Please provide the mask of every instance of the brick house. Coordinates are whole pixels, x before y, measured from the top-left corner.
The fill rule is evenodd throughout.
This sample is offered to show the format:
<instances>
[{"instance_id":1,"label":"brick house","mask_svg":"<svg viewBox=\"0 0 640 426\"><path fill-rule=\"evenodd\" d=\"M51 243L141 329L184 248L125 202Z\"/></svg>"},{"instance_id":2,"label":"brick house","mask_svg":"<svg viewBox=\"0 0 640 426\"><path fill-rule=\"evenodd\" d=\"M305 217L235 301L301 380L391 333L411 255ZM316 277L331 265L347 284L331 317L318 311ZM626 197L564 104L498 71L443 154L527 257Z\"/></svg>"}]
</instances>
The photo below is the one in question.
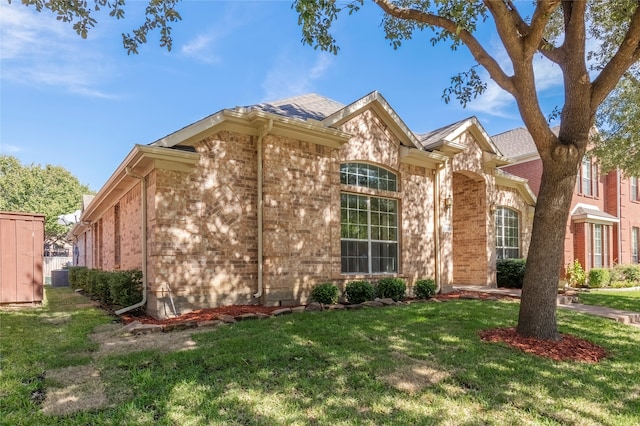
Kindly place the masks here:
<instances>
[{"instance_id":1,"label":"brick house","mask_svg":"<svg viewBox=\"0 0 640 426\"><path fill-rule=\"evenodd\" d=\"M519 256L526 256L535 200L525 180L497 169L509 163L474 116L423 135L414 134L378 92L373 92L347 106L314 94L250 106L222 110L146 146L136 145L95 197L83 208L82 221L71 230L79 265L108 270L142 268L147 290L144 303L147 312L157 317L170 316L170 296L180 312L229 304L289 305L307 302L314 284L330 281L340 285L359 278L374 281L386 276L403 277L411 288L416 279L435 278L440 287L462 284L495 286L495 259L505 250L516 250Z\"/></svg>"},{"instance_id":2,"label":"brick house","mask_svg":"<svg viewBox=\"0 0 640 426\"><path fill-rule=\"evenodd\" d=\"M563 265L567 265L575 260L579 261L586 271L599 267L610 267L616 264L638 263L638 244L640 229L640 197L637 177L625 177L617 170L604 174L600 172L597 161L589 157L585 157L581 165L572 201L570 215L566 227ZM537 195L539 190L542 172L542 163L532 138L525 128L518 128L493 136L493 140L503 154L513 160L513 163L502 167L502 170L527 179L532 191Z\"/></svg>"}]
</instances>

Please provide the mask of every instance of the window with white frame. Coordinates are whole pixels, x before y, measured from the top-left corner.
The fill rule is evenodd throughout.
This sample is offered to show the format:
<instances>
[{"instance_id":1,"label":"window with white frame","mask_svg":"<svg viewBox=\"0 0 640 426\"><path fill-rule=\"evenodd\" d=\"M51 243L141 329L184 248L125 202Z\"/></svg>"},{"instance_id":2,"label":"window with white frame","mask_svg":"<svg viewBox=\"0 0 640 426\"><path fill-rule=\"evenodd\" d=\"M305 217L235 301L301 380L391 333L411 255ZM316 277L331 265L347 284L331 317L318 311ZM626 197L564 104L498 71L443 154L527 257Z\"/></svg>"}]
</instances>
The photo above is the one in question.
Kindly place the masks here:
<instances>
[{"instance_id":1,"label":"window with white frame","mask_svg":"<svg viewBox=\"0 0 640 426\"><path fill-rule=\"evenodd\" d=\"M592 162L591 158L585 156L582 161L578 178L578 192L583 195L597 197L598 195L598 177L597 164Z\"/></svg>"},{"instance_id":2,"label":"window with white frame","mask_svg":"<svg viewBox=\"0 0 640 426\"><path fill-rule=\"evenodd\" d=\"M611 266L611 263L609 253L609 233L611 228L609 225L595 224L591 223L587 225L585 239L586 237L587 249L587 268L601 268Z\"/></svg>"},{"instance_id":3,"label":"window with white frame","mask_svg":"<svg viewBox=\"0 0 640 426\"><path fill-rule=\"evenodd\" d=\"M630 179L630 199L633 201L640 201L640 191L638 183L638 177L634 176L633 175Z\"/></svg>"},{"instance_id":4,"label":"window with white frame","mask_svg":"<svg viewBox=\"0 0 640 426\"><path fill-rule=\"evenodd\" d=\"M392 198L344 192L341 195L341 273L352 274L398 273L398 201ZM341 166L341 183L348 185L364 187L376 190L397 191L397 176L393 173L379 167L362 163L346 163Z\"/></svg>"},{"instance_id":5,"label":"window with white frame","mask_svg":"<svg viewBox=\"0 0 640 426\"><path fill-rule=\"evenodd\" d=\"M640 263L638 246L638 242L640 238L640 228L638 227L632 227L631 242L631 259L632 263L636 264Z\"/></svg>"},{"instance_id":6,"label":"window with white frame","mask_svg":"<svg viewBox=\"0 0 640 426\"><path fill-rule=\"evenodd\" d=\"M603 254L604 250L603 245L603 226L599 224L595 224L593 227L593 266L596 268L602 268L603 264Z\"/></svg>"},{"instance_id":7,"label":"window with white frame","mask_svg":"<svg viewBox=\"0 0 640 426\"><path fill-rule=\"evenodd\" d=\"M520 258L520 240L519 217L518 212L507 207L498 207L495 214L496 246L497 259L509 259Z\"/></svg>"}]
</instances>

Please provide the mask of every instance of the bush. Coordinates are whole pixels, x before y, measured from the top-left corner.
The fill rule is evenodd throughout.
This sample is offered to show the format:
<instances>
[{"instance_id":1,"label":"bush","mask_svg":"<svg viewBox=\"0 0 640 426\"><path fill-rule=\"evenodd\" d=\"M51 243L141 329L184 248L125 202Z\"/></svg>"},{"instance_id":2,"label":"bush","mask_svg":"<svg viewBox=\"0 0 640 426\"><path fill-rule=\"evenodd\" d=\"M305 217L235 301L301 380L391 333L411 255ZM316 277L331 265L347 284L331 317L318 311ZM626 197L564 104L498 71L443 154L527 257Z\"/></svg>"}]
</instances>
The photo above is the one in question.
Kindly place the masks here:
<instances>
[{"instance_id":1,"label":"bush","mask_svg":"<svg viewBox=\"0 0 640 426\"><path fill-rule=\"evenodd\" d=\"M142 298L142 273L140 270L118 271L106 271L95 269L90 269L83 267L70 267L69 280L72 287L80 289L87 293L90 297L97 299L104 304L124 306L128 306L139 302Z\"/></svg>"},{"instance_id":2,"label":"bush","mask_svg":"<svg viewBox=\"0 0 640 426\"><path fill-rule=\"evenodd\" d=\"M610 281L610 273L608 269L600 268L595 268L590 270L589 274L588 285L591 288L599 288L604 287L609 285Z\"/></svg>"},{"instance_id":3,"label":"bush","mask_svg":"<svg viewBox=\"0 0 640 426\"><path fill-rule=\"evenodd\" d=\"M84 277L86 277L86 273L87 269L86 267L78 266L73 267L68 267L69 273L69 281L71 288L76 289L81 289L84 281Z\"/></svg>"},{"instance_id":4,"label":"bush","mask_svg":"<svg viewBox=\"0 0 640 426\"><path fill-rule=\"evenodd\" d=\"M433 297L436 293L437 286L433 279L422 279L415 282L415 293L418 298L423 299L428 299Z\"/></svg>"},{"instance_id":5,"label":"bush","mask_svg":"<svg viewBox=\"0 0 640 426\"><path fill-rule=\"evenodd\" d=\"M617 265L612 268L610 272L611 276L611 287L631 287L640 285L640 265Z\"/></svg>"},{"instance_id":6,"label":"bush","mask_svg":"<svg viewBox=\"0 0 640 426\"><path fill-rule=\"evenodd\" d=\"M100 270L92 270L91 278L92 294L99 300L103 303L107 304L111 304L110 279L110 275L112 273Z\"/></svg>"},{"instance_id":7,"label":"bush","mask_svg":"<svg viewBox=\"0 0 640 426\"><path fill-rule=\"evenodd\" d=\"M516 288L522 288L526 265L526 259L501 259L496 262L497 278L497 287Z\"/></svg>"},{"instance_id":8,"label":"bush","mask_svg":"<svg viewBox=\"0 0 640 426\"><path fill-rule=\"evenodd\" d=\"M582 266L578 260L576 260L568 265L566 271L566 275L568 283L571 287L583 287L586 282L586 274Z\"/></svg>"},{"instance_id":9,"label":"bush","mask_svg":"<svg viewBox=\"0 0 640 426\"><path fill-rule=\"evenodd\" d=\"M380 298L390 298L395 301L399 301L405 299L406 285L404 280L400 278L390 278L384 278L379 281L377 287L377 296Z\"/></svg>"},{"instance_id":10,"label":"bush","mask_svg":"<svg viewBox=\"0 0 640 426\"><path fill-rule=\"evenodd\" d=\"M323 283L315 286L311 293L311 299L316 302L324 304L333 304L337 303L338 299L339 291L338 287L332 283Z\"/></svg>"},{"instance_id":11,"label":"bush","mask_svg":"<svg viewBox=\"0 0 640 426\"><path fill-rule=\"evenodd\" d=\"M139 302L142 300L142 272L139 270L131 270L127 271L120 271L111 273L109 279L110 297L113 304L121 306L129 306Z\"/></svg>"},{"instance_id":12,"label":"bush","mask_svg":"<svg viewBox=\"0 0 640 426\"><path fill-rule=\"evenodd\" d=\"M369 300L373 300L374 296L374 290L372 285L367 281L355 281L347 283L345 290L345 295L350 303L355 304L362 303Z\"/></svg>"}]
</instances>

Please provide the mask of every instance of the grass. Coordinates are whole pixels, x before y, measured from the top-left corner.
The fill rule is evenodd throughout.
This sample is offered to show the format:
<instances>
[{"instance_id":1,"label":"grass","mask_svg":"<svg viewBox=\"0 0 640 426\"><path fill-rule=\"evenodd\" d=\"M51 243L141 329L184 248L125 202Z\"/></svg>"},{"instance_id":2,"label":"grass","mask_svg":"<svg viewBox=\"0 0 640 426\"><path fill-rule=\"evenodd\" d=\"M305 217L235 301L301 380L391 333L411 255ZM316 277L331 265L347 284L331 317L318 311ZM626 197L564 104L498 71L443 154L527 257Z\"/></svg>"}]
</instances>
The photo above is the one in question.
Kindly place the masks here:
<instances>
[{"instance_id":1,"label":"grass","mask_svg":"<svg viewBox=\"0 0 640 426\"><path fill-rule=\"evenodd\" d=\"M579 293L579 297L580 303L592 305L596 305L634 312L640 312L640 290L599 290L592 290L588 293Z\"/></svg>"},{"instance_id":2,"label":"grass","mask_svg":"<svg viewBox=\"0 0 640 426\"><path fill-rule=\"evenodd\" d=\"M47 288L48 305L42 309L17 312L0 312L2 363L0 382L0 423L14 425L80 425L206 425L303 425L310 424L363 425L446 424L637 425L640 408L640 330L604 319L558 310L559 329L605 346L610 356L597 364L556 362L521 353L504 345L479 341L478 330L516 325L518 303L465 300L387 308L296 314L260 321L247 321L192 336L196 348L177 352L150 350L110 356L90 357L97 349L86 336L93 327L112 321L100 311L57 306L61 302L77 297L67 290ZM31 396L36 384L46 391L56 386L48 379L36 379L44 370L88 364L99 371L109 404L101 408L60 416L45 416ZM51 318L65 318L55 325L50 322Z\"/></svg>"}]
</instances>

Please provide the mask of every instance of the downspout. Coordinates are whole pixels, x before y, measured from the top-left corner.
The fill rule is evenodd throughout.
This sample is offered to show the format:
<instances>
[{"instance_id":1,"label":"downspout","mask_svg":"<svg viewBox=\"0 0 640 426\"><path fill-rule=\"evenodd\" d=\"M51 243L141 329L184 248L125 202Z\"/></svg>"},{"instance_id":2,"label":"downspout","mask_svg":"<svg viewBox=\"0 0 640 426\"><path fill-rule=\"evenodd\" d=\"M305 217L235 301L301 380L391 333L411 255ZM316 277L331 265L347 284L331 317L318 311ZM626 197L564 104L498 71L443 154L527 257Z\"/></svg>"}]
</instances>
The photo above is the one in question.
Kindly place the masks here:
<instances>
[{"instance_id":1,"label":"downspout","mask_svg":"<svg viewBox=\"0 0 640 426\"><path fill-rule=\"evenodd\" d=\"M434 228L435 250L435 271L436 293L440 293L441 289L441 276L440 243L440 171L443 165L439 164L433 172L434 176Z\"/></svg>"},{"instance_id":2,"label":"downspout","mask_svg":"<svg viewBox=\"0 0 640 426\"><path fill-rule=\"evenodd\" d=\"M621 178L622 178L620 169L616 169L616 182L617 190L616 203L618 223L617 226L617 234L618 256L617 263L622 263L622 245L621 238L622 240L621 229Z\"/></svg>"},{"instance_id":3,"label":"downspout","mask_svg":"<svg viewBox=\"0 0 640 426\"><path fill-rule=\"evenodd\" d=\"M144 177L137 175L132 172L130 167L126 167L125 171L127 175L140 180L141 186L141 201L142 237L141 245L142 253L142 300L135 304L121 309L115 312L116 315L120 315L124 313L143 306L146 304L147 300L147 226L147 192L146 181Z\"/></svg>"},{"instance_id":4,"label":"downspout","mask_svg":"<svg viewBox=\"0 0 640 426\"><path fill-rule=\"evenodd\" d=\"M258 287L257 291L253 296L257 298L261 297L263 293L263 213L263 139L271 130L273 126L273 120L269 119L268 124L264 126L258 136L257 145L257 211L258 233Z\"/></svg>"}]
</instances>

